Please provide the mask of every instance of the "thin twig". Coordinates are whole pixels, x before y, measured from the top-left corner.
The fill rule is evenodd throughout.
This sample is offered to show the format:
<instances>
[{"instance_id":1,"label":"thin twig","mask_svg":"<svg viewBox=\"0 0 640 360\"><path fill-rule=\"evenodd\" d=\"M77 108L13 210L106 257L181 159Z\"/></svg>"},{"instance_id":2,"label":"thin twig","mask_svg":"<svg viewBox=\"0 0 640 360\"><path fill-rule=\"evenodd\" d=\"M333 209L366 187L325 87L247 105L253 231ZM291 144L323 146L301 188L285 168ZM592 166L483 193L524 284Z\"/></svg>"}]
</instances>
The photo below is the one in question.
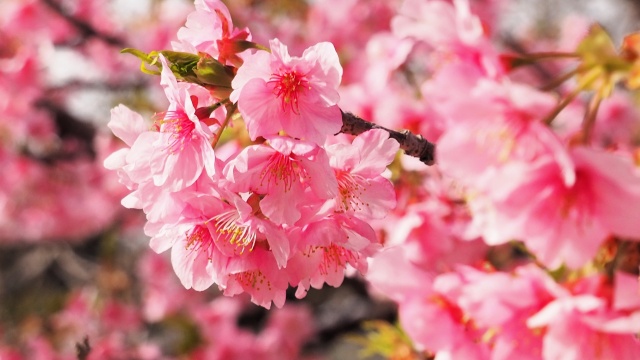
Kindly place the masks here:
<instances>
[{"instance_id":1,"label":"thin twig","mask_svg":"<svg viewBox=\"0 0 640 360\"><path fill-rule=\"evenodd\" d=\"M427 165L434 165L435 161L435 145L422 137L421 135L416 135L407 130L399 132L374 124L358 117L351 113L342 112L342 118L343 124L340 133L358 135L372 129L382 129L389 133L389 137L396 140L400 143L400 147L407 155L419 158L419 160Z\"/></svg>"},{"instance_id":2,"label":"thin twig","mask_svg":"<svg viewBox=\"0 0 640 360\"><path fill-rule=\"evenodd\" d=\"M91 347L89 341L88 336L85 336L81 342L76 343L76 349L77 359L80 360L87 360L91 351Z\"/></svg>"},{"instance_id":3,"label":"thin twig","mask_svg":"<svg viewBox=\"0 0 640 360\"><path fill-rule=\"evenodd\" d=\"M49 7L49 8L69 22L73 26L85 37L95 37L111 45L121 47L126 47L125 42L120 38L107 34L101 32L94 28L92 25L85 21L73 16L67 12L65 10L62 5L54 0L42 0L42 3Z\"/></svg>"},{"instance_id":4,"label":"thin twig","mask_svg":"<svg viewBox=\"0 0 640 360\"><path fill-rule=\"evenodd\" d=\"M577 68L576 68L564 74L539 88L540 91L550 91L556 88L579 73L579 69Z\"/></svg>"},{"instance_id":5,"label":"thin twig","mask_svg":"<svg viewBox=\"0 0 640 360\"><path fill-rule=\"evenodd\" d=\"M92 81L72 80L61 85L58 85L45 88L45 93L54 93L68 91L90 90L103 91L137 91L144 90L149 84L142 79L141 80L119 83L102 82Z\"/></svg>"},{"instance_id":6,"label":"thin twig","mask_svg":"<svg viewBox=\"0 0 640 360\"><path fill-rule=\"evenodd\" d=\"M596 118L599 108L603 98L600 91L596 91L589 103L584 119L583 118L582 131L583 141L585 145L589 145L590 143L594 127L595 127Z\"/></svg>"}]
</instances>

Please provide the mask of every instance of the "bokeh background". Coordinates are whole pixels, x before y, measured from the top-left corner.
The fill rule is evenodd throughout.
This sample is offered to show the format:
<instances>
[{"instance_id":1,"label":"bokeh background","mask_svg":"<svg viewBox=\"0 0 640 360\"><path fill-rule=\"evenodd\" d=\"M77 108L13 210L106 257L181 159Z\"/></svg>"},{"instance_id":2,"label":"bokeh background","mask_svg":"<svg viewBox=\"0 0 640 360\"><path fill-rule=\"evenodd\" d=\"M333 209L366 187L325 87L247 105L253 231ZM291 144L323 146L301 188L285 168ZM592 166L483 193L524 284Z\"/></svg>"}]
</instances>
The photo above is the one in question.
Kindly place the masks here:
<instances>
[{"instance_id":1,"label":"bokeh background","mask_svg":"<svg viewBox=\"0 0 640 360\"><path fill-rule=\"evenodd\" d=\"M244 359L353 358L365 348L368 327L397 335L397 344L378 343L381 347L402 344L405 339L392 325L396 318L395 306L381 295L373 293L358 275L346 280L342 287L311 291L303 301L296 300L292 292L284 309L267 311L250 303L246 298L222 299L215 289L201 293L183 289L165 256L152 253L142 230L144 215L119 205L127 190L101 164L107 155L122 146L106 127L110 109L120 102L150 118L166 106L156 77L140 73L138 59L118 52L128 46L147 52L167 48L194 5L189 0L0 0L0 359L154 359L161 358ZM367 76L361 63L372 38L389 31L389 21L401 4L400 0L239 0L226 2L238 27L249 26L255 41L263 43L276 36L288 45L293 55L321 40L334 42L345 67L343 109L356 111L360 102L352 89ZM618 42L625 33L639 29L640 3L632 0L474 0L472 5L494 30L495 41L508 51L522 52L564 39L574 39L593 21L601 22ZM430 131L427 118L419 128ZM539 68L540 76L553 69Z\"/></svg>"}]
</instances>

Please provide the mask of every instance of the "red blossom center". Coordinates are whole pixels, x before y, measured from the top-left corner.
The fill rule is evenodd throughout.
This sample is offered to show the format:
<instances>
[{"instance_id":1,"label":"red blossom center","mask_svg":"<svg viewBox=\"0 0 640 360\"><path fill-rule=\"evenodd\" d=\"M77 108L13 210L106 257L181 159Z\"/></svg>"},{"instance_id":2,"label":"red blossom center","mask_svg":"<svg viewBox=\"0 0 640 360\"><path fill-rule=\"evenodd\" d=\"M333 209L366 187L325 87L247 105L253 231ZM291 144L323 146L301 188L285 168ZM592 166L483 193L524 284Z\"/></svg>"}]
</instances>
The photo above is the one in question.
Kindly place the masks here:
<instances>
[{"instance_id":1,"label":"red blossom center","mask_svg":"<svg viewBox=\"0 0 640 360\"><path fill-rule=\"evenodd\" d=\"M557 198L562 200L558 208L562 219L571 220L584 229L588 229L593 218L593 201L590 200L594 197L591 191L587 176L583 171L577 170L576 175L576 182L571 189L567 189L561 185L558 186L558 194Z\"/></svg>"},{"instance_id":2,"label":"red blossom center","mask_svg":"<svg viewBox=\"0 0 640 360\"><path fill-rule=\"evenodd\" d=\"M193 132L195 128L195 123L182 111L171 111L158 115L164 115L164 118L160 120L156 123L160 132L171 134L171 141L169 145L170 152L174 153L182 151L187 143L191 140Z\"/></svg>"},{"instance_id":3,"label":"red blossom center","mask_svg":"<svg viewBox=\"0 0 640 360\"><path fill-rule=\"evenodd\" d=\"M285 192L290 190L293 183L301 179L308 179L309 177L304 168L300 167L297 161L289 156L279 153L275 153L270 158L267 165L261 173L262 180L261 185L269 187L273 184L275 187L284 186Z\"/></svg>"},{"instance_id":4,"label":"red blossom center","mask_svg":"<svg viewBox=\"0 0 640 360\"><path fill-rule=\"evenodd\" d=\"M281 74L273 74L269 82L274 88L274 94L281 99L281 103L283 111L290 110L299 115L299 94L310 88L309 83L304 74L301 74L296 71L289 71Z\"/></svg>"},{"instance_id":5,"label":"red blossom center","mask_svg":"<svg viewBox=\"0 0 640 360\"><path fill-rule=\"evenodd\" d=\"M345 268L346 264L351 264L355 266L360 255L335 244L330 244L329 246L323 247L311 247L309 250L309 254L314 253L317 251L322 251L323 260L319 265L319 272L324 275L337 272Z\"/></svg>"}]
</instances>

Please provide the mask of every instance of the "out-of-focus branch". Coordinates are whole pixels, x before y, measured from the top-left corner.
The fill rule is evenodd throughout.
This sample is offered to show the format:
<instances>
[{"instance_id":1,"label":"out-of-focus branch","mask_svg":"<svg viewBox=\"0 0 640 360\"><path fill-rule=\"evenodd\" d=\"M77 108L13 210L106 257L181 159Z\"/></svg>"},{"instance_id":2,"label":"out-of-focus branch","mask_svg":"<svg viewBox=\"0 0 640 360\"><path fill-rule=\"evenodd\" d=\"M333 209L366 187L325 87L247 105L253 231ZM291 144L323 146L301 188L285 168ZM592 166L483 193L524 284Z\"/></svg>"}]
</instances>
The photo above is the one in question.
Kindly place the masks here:
<instances>
[{"instance_id":1,"label":"out-of-focus branch","mask_svg":"<svg viewBox=\"0 0 640 360\"><path fill-rule=\"evenodd\" d=\"M419 160L427 165L433 165L435 162L435 145L422 137L421 135L416 135L407 130L399 132L369 122L351 113L342 111L342 118L343 124L340 133L358 135L372 129L381 129L388 132L390 138L394 139L400 143L400 147L407 155L419 158Z\"/></svg>"},{"instance_id":2,"label":"out-of-focus branch","mask_svg":"<svg viewBox=\"0 0 640 360\"><path fill-rule=\"evenodd\" d=\"M79 31L84 37L95 37L111 45L119 47L126 47L125 42L121 39L112 35L103 33L94 28L92 25L85 21L75 17L65 11L63 7L59 3L54 0L40 0L47 6L56 13L67 21Z\"/></svg>"},{"instance_id":3,"label":"out-of-focus branch","mask_svg":"<svg viewBox=\"0 0 640 360\"><path fill-rule=\"evenodd\" d=\"M143 91L149 84L143 80L148 79L145 77L135 81L116 83L111 83L91 81L72 80L63 84L45 88L45 93L52 93L71 90L75 91L82 90L91 90L114 91Z\"/></svg>"},{"instance_id":4,"label":"out-of-focus branch","mask_svg":"<svg viewBox=\"0 0 640 360\"><path fill-rule=\"evenodd\" d=\"M554 76L550 71L538 62L533 62L530 66L537 74L542 83L545 84L553 80ZM504 45L516 53L520 55L527 54L527 49L519 42L514 38L509 36L505 36L501 39Z\"/></svg>"},{"instance_id":5,"label":"out-of-focus branch","mask_svg":"<svg viewBox=\"0 0 640 360\"><path fill-rule=\"evenodd\" d=\"M83 342L76 343L76 347L77 359L80 360L84 360L88 359L89 356L91 351L91 345L90 347L88 336L85 336L82 341Z\"/></svg>"},{"instance_id":6,"label":"out-of-focus branch","mask_svg":"<svg viewBox=\"0 0 640 360\"><path fill-rule=\"evenodd\" d=\"M51 99L44 98L39 100L33 105L37 108L44 109L50 113L56 125L58 136L63 139L75 139L81 147L75 153L62 153L50 154L47 158L39 158L46 162L52 162L56 160L64 160L73 158L79 155L87 155L92 158L96 155L93 146L93 140L96 134L96 130L94 126L74 116Z\"/></svg>"}]
</instances>

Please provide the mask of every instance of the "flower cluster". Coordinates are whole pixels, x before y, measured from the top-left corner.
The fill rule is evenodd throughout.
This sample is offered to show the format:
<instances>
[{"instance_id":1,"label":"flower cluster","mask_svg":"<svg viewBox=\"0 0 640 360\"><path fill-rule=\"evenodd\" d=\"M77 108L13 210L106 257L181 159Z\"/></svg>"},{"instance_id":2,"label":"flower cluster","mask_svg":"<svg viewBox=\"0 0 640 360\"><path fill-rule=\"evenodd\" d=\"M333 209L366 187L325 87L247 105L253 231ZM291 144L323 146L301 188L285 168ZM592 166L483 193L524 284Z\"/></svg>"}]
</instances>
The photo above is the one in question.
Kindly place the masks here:
<instances>
[{"instance_id":1,"label":"flower cluster","mask_svg":"<svg viewBox=\"0 0 640 360\"><path fill-rule=\"evenodd\" d=\"M192 49L199 52L194 82L177 81L187 78L188 69L181 68L175 52L160 52L154 60L161 65L161 84L169 103L167 110L156 115L154 124L146 124L143 117L122 105L113 109L109 127L129 146L112 154L104 163L109 168L118 170L122 182L132 191L122 202L126 207L143 209L147 216L145 231L151 238L151 248L160 253L170 249L173 267L185 288L204 290L215 284L227 295L249 293L253 302L268 308L273 303L280 308L284 303L288 286L298 286L297 297L303 297L310 287L321 288L325 282L333 286L340 284L348 267L365 272L367 260L381 246L369 221L383 217L396 205L392 183L385 177L386 167L395 157L399 144L383 130L371 130L353 139L334 136L342 127L342 115L337 103L342 71L335 48L327 42L310 47L299 57L289 55L287 47L275 39L270 42L270 50L251 50L248 31L234 28L225 5L218 1L196 1L196 9L178 35L174 50ZM252 144L243 148L221 141L237 110L242 117Z\"/></svg>"},{"instance_id":2,"label":"flower cluster","mask_svg":"<svg viewBox=\"0 0 640 360\"><path fill-rule=\"evenodd\" d=\"M454 359L508 359L516 357L526 359L635 359L640 353L640 344L634 336L640 329L636 321L640 313L637 277L621 272L616 273L614 284L602 276L589 276L572 283L569 288L559 285L546 273L532 264L519 266L509 273L498 271L488 272L468 266L460 265L454 271L437 275L424 270L415 263L406 263L405 249L394 247L375 258L369 277L378 289L400 304L399 314L402 324L418 348L433 354ZM405 280L398 282L401 274Z\"/></svg>"},{"instance_id":3,"label":"flower cluster","mask_svg":"<svg viewBox=\"0 0 640 360\"><path fill-rule=\"evenodd\" d=\"M424 62L412 77L425 79L418 87L424 104L417 106L410 100L398 100L394 107L401 110L398 127L420 128L437 142L437 167L426 170L407 163L403 172L415 178L397 181L398 207L385 231L389 234L387 247L373 260L367 278L376 289L398 302L400 322L418 350L436 358L463 359L632 359L640 356L638 333L638 264L633 250L640 239L640 174L637 158L639 116L623 91L610 94L595 85L625 76L626 67L600 73L598 59L582 58L581 51L607 41L598 27L567 35L573 38L561 39L569 47L537 55L501 55L491 40L491 29L466 1L452 2L407 0L391 24L393 37L410 44L409 50L396 50L403 66L414 61L412 56L427 54L434 62ZM536 74L518 64L535 61L536 57L558 57L562 62L555 67L570 66L568 58L584 62L568 74L578 74L574 83L561 74L560 81L547 81L557 92L544 92L535 87ZM367 103L360 105L376 116L379 106ZM432 120L416 124L416 112ZM596 92L590 97L576 96L585 89ZM399 71L391 69L390 80Z\"/></svg>"},{"instance_id":4,"label":"flower cluster","mask_svg":"<svg viewBox=\"0 0 640 360\"><path fill-rule=\"evenodd\" d=\"M311 287L339 286L348 268L364 272L371 266L367 280L398 304L400 322L417 350L425 356L446 359L632 359L640 357L637 277L640 264L632 251L640 240L640 118L631 97L616 85L624 83L631 91L637 88L637 35L626 38L619 52L601 27L577 26L566 30L550 52L501 54L493 27L500 1L404 0L402 3L377 1L313 1L308 12L314 15L298 44L290 32L302 23L288 23L273 31L268 49L252 41L267 34L234 28L228 9L219 0L196 0L196 10L178 34L173 50L148 53L130 50L144 62L144 71L156 65L169 105L152 123L122 105L112 111L110 127L127 145L104 162L132 192L122 200L126 207L143 209L148 219L145 230L156 253L170 250L174 270L185 287L203 291L215 284L228 296L247 292L254 303L267 307L284 303L290 285L302 298ZM404 157L393 163L399 145L379 128L356 136L335 135L344 129L344 116L337 104L388 128L407 128L437 142L436 166L430 168ZM367 32L354 30L353 23L345 21L344 31L320 31L340 5L342 15L364 10L363 3L380 8ZM293 48L303 42L319 42L293 57L280 39L291 40ZM524 48L537 49L541 42L534 35L521 39ZM366 38L366 46L358 48L350 40ZM259 29L260 19L249 17Z\"/></svg>"}]
</instances>

